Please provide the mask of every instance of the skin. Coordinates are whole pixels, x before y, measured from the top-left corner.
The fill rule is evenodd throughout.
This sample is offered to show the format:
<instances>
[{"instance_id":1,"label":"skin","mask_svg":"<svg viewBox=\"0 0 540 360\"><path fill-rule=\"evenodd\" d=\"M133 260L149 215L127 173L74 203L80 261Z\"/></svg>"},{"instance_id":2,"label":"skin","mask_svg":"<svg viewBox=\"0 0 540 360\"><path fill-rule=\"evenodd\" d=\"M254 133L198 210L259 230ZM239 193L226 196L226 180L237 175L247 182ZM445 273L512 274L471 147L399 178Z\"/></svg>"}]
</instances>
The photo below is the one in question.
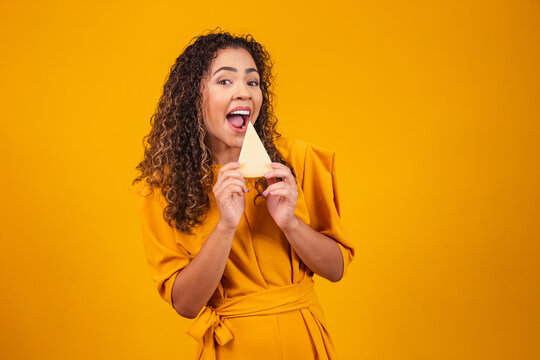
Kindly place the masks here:
<instances>
[{"instance_id":1,"label":"skin","mask_svg":"<svg viewBox=\"0 0 540 360\"><path fill-rule=\"evenodd\" d=\"M248 191L244 179L237 170L240 165L237 161L242 146L244 134L237 134L232 131L227 123L226 114L236 106L249 106L252 110L250 121L257 119L262 102L262 94L258 85L259 75L256 71L245 72L256 67L251 55L244 49L227 49L220 50L201 86L203 93L202 99L204 123L209 135L209 142L213 163L221 165L213 191L220 214L220 219L196 256L177 276L172 290L173 306L180 315L189 318L194 318L206 304L215 291L223 275L236 229L245 210L245 195ZM294 214L298 196L298 188L295 180L288 167L279 163L272 163L273 170L265 175L268 186L263 195L267 197L268 211L277 225L282 231L302 261L315 273L333 282L341 280L344 261L341 252L335 240L314 230ZM223 67L233 67L238 71L218 70ZM277 182L278 177L283 179Z\"/></svg>"},{"instance_id":2,"label":"skin","mask_svg":"<svg viewBox=\"0 0 540 360\"><path fill-rule=\"evenodd\" d=\"M208 133L209 145L214 164L221 165L238 160L245 133L236 133L231 130L226 116L234 107L243 106L251 107L250 121L254 124L259 114L263 99L262 92L259 85L260 79L255 63L248 51L242 48L235 49L227 48L219 51L202 83L202 104L204 125Z\"/></svg>"}]
</instances>

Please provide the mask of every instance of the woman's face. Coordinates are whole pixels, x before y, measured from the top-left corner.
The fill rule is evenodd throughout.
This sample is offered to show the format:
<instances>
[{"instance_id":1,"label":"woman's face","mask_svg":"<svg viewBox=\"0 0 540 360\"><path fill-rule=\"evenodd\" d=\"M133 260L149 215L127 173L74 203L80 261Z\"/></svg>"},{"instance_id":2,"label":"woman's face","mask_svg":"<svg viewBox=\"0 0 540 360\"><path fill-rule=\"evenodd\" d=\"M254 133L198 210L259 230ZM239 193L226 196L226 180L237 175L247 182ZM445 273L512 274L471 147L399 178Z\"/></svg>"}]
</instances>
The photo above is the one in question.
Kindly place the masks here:
<instances>
[{"instance_id":1,"label":"woman's face","mask_svg":"<svg viewBox=\"0 0 540 360\"><path fill-rule=\"evenodd\" d=\"M259 114L263 98L261 89L259 85L260 77L254 61L249 52L242 48L227 48L218 50L217 57L213 60L208 73L202 81L202 99L203 121L208 134L210 149L213 154L229 150L233 148L241 148L247 127L248 121L255 122Z\"/></svg>"}]
</instances>

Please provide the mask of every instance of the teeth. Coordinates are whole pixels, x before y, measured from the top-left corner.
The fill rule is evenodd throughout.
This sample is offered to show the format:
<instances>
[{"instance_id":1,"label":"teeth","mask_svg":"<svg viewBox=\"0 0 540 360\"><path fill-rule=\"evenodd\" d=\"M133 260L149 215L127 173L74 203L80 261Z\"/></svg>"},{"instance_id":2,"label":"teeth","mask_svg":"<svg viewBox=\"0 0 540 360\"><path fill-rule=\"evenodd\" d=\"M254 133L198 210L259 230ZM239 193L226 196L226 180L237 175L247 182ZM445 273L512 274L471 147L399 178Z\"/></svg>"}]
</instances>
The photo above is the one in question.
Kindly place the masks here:
<instances>
[{"instance_id":1,"label":"teeth","mask_svg":"<svg viewBox=\"0 0 540 360\"><path fill-rule=\"evenodd\" d=\"M236 110L238 111L234 111L228 114L233 114L246 115L250 115L250 111L244 110Z\"/></svg>"}]
</instances>

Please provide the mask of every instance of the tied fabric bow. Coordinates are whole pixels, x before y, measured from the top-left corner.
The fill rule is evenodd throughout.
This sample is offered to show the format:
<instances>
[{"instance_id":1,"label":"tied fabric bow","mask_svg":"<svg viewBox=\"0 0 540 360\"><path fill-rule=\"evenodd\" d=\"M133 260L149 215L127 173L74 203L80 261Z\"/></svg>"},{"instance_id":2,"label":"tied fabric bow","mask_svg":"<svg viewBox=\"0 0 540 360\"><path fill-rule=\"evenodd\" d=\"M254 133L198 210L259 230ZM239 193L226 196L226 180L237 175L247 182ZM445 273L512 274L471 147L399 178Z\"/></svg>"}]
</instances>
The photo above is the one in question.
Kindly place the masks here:
<instances>
[{"instance_id":1,"label":"tied fabric bow","mask_svg":"<svg viewBox=\"0 0 540 360\"><path fill-rule=\"evenodd\" d=\"M198 341L203 341L205 336L213 334L218 344L223 345L233 339L233 336L230 330L223 323L220 316L215 312L213 308L207 306L190 328L187 332L188 334ZM209 342L212 339L208 339Z\"/></svg>"},{"instance_id":2,"label":"tied fabric bow","mask_svg":"<svg viewBox=\"0 0 540 360\"><path fill-rule=\"evenodd\" d=\"M311 277L306 277L302 283L269 289L239 297L228 299L224 299L214 307L208 306L197 316L187 333L200 343L196 360L212 360L216 359L214 338L219 345L224 345L235 338L230 330L223 322L224 318L229 318L249 316L275 314L283 312L301 309L304 315L304 310L312 314L315 322L314 327L325 328L325 324L320 316L312 311L309 307L319 305L314 289L314 284Z\"/></svg>"}]
</instances>

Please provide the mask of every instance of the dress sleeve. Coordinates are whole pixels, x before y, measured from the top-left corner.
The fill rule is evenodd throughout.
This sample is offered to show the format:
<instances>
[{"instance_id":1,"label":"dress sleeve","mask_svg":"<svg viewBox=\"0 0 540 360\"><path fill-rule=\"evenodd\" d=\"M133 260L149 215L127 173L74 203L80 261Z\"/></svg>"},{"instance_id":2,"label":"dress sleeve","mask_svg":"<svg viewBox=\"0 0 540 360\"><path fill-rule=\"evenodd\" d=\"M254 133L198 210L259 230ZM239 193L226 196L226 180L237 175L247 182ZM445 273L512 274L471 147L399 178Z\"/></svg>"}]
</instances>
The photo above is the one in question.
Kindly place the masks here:
<instances>
[{"instance_id":1,"label":"dress sleeve","mask_svg":"<svg viewBox=\"0 0 540 360\"><path fill-rule=\"evenodd\" d=\"M304 167L304 173L302 181L302 189L304 193L306 205L310 216L310 226L314 229L323 234L328 236L336 241L341 251L343 259L343 268L342 279L345 274L350 263L354 257L354 247L350 238L345 229L340 216L340 205L338 193L335 163L335 153L310 144L306 147L306 153Z\"/></svg>"},{"instance_id":2,"label":"dress sleeve","mask_svg":"<svg viewBox=\"0 0 540 360\"><path fill-rule=\"evenodd\" d=\"M174 308L172 297L172 287L178 272L190 263L191 257L188 251L180 244L176 241L175 230L165 220L163 216L163 211L167 203L159 189L155 189L151 195L148 195L148 191L143 190L145 182L144 180L132 186L129 190L134 199L141 223L143 245L152 280L157 284L157 289L160 296Z\"/></svg>"}]
</instances>

